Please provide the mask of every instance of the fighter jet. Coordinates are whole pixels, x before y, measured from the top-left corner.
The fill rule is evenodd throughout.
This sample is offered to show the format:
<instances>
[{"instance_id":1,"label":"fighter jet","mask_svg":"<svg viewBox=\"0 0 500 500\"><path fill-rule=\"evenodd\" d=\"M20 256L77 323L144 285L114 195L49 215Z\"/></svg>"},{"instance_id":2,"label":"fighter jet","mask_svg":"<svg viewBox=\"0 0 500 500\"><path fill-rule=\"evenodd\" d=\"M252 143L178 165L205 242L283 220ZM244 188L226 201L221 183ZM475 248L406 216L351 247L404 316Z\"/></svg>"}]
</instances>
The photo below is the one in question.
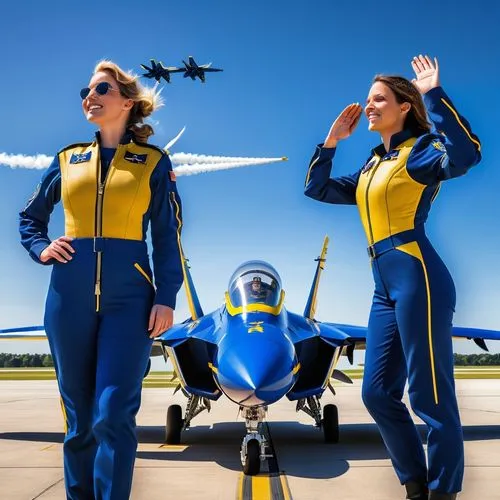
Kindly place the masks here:
<instances>
[{"instance_id":1,"label":"fighter jet","mask_svg":"<svg viewBox=\"0 0 500 500\"><path fill-rule=\"evenodd\" d=\"M154 78L159 83L162 77L166 82L170 83L170 73L178 73L184 71L184 69L175 67L165 67L161 61L157 62L153 59L150 60L151 68L144 64L140 64L142 68L148 72L141 75L146 78Z\"/></svg>"},{"instance_id":2,"label":"fighter jet","mask_svg":"<svg viewBox=\"0 0 500 500\"><path fill-rule=\"evenodd\" d=\"M181 61L185 64L184 74L184 78L189 77L193 80L195 80L197 76L205 84L205 72L217 72L224 71L221 69L211 67L211 63L200 65L197 64L192 56L189 56L188 61Z\"/></svg>"},{"instance_id":3,"label":"fighter jet","mask_svg":"<svg viewBox=\"0 0 500 500\"><path fill-rule=\"evenodd\" d=\"M241 414L246 426L246 434L241 444L240 457L244 473L248 475L258 475L263 460L267 459L270 448L262 424L273 404L285 398L295 406L297 412L302 411L311 417L316 427L322 431L326 442L335 443L339 441L338 407L333 404L322 405L321 398L327 389L335 395L332 379L347 383L352 383L349 377L336 367L340 357L345 354L352 365L354 349L365 349L367 327L317 321L315 317L319 280L325 265L328 242L326 237L317 264L308 299L303 314L297 314L287 310L284 305L285 292L278 271L267 262L254 260L242 263L230 278L224 302L219 309L204 314L196 292L187 259L183 256L184 284L191 316L183 322L175 325L155 339L151 355L163 355L165 360L170 359L179 382L178 388L187 399L185 412L179 404L170 405L167 411L165 439L167 444L179 444L182 440L182 433L191 427L193 420L201 411L208 410L222 395L232 401ZM500 331L453 327L453 336L474 340L481 348L486 349L485 339L500 340ZM0 339L43 338L43 326L0 329Z\"/></svg>"}]
</instances>

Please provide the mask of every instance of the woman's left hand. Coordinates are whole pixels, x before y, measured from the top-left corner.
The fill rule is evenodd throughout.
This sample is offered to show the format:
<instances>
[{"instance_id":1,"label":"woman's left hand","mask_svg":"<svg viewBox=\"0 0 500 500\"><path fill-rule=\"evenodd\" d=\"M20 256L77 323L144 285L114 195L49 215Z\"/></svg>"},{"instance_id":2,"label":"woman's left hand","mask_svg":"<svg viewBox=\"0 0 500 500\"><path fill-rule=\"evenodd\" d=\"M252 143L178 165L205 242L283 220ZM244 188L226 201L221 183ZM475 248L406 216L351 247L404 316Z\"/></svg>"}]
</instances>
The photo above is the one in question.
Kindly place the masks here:
<instances>
[{"instance_id":1,"label":"woman's left hand","mask_svg":"<svg viewBox=\"0 0 500 500\"><path fill-rule=\"evenodd\" d=\"M167 330L172 326L173 322L173 309L169 307L164 305L157 304L152 307L150 315L149 322L148 330L150 333L149 337L154 338L158 336Z\"/></svg>"},{"instance_id":2,"label":"woman's left hand","mask_svg":"<svg viewBox=\"0 0 500 500\"><path fill-rule=\"evenodd\" d=\"M412 82L422 95L423 94L436 87L440 86L439 75L439 67L437 58L434 58L434 63L427 54L426 56L420 55L413 58L411 65L416 74L416 78L412 80Z\"/></svg>"}]
</instances>

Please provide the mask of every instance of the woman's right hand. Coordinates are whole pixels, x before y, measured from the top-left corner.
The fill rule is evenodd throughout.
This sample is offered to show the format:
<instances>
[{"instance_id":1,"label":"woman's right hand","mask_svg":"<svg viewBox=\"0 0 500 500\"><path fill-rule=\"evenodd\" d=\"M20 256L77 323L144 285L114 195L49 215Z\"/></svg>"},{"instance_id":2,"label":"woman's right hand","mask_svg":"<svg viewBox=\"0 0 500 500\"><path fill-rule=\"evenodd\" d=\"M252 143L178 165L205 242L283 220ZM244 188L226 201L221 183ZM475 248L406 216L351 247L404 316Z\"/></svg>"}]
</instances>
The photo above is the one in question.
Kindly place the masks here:
<instances>
[{"instance_id":1,"label":"woman's right hand","mask_svg":"<svg viewBox=\"0 0 500 500\"><path fill-rule=\"evenodd\" d=\"M332 148L336 147L338 141L346 138L350 136L359 122L363 110L361 105L358 103L352 103L344 109L333 123L326 139L323 147L328 148Z\"/></svg>"},{"instance_id":2,"label":"woman's right hand","mask_svg":"<svg viewBox=\"0 0 500 500\"><path fill-rule=\"evenodd\" d=\"M51 259L56 259L58 262L65 263L72 259L71 254L75 252L75 251L70 244L72 238L62 236L52 241L41 253L40 256L40 261L44 263Z\"/></svg>"}]
</instances>

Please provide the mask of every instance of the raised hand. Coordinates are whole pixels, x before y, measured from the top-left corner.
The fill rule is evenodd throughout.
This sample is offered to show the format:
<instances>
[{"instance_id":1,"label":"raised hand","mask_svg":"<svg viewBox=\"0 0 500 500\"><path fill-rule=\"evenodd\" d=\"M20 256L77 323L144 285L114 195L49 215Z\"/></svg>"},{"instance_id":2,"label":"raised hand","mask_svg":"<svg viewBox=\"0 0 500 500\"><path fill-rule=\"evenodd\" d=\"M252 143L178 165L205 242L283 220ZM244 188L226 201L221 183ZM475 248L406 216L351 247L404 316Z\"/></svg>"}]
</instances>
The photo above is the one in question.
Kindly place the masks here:
<instances>
[{"instance_id":1,"label":"raised hand","mask_svg":"<svg viewBox=\"0 0 500 500\"><path fill-rule=\"evenodd\" d=\"M427 54L426 56L420 55L413 58L411 62L412 67L417 77L411 81L422 95L424 94L433 88L440 86L439 73L439 67L437 58L434 58L434 63Z\"/></svg>"},{"instance_id":2,"label":"raised hand","mask_svg":"<svg viewBox=\"0 0 500 500\"><path fill-rule=\"evenodd\" d=\"M358 103L354 103L349 105L344 109L333 123L324 144L324 148L331 148L336 147L338 141L346 138L351 135L358 123L362 113L362 106Z\"/></svg>"}]
</instances>

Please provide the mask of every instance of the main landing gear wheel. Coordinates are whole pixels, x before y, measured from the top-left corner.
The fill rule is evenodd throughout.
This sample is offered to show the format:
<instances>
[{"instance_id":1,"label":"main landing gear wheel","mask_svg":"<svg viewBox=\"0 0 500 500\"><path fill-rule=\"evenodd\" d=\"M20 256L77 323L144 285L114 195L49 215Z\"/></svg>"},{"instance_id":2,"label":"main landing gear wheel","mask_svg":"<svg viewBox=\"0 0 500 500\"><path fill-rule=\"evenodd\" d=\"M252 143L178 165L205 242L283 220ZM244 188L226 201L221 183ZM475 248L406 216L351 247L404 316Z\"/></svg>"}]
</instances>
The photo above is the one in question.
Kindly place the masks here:
<instances>
[{"instance_id":1,"label":"main landing gear wheel","mask_svg":"<svg viewBox=\"0 0 500 500\"><path fill-rule=\"evenodd\" d=\"M182 409L180 405L172 405L168 407L166 419L166 444L180 444L181 437L181 433L184 423L182 417Z\"/></svg>"},{"instance_id":2,"label":"main landing gear wheel","mask_svg":"<svg viewBox=\"0 0 500 500\"><path fill-rule=\"evenodd\" d=\"M327 404L324 408L323 413L323 417L322 424L325 442L328 443L339 443L339 429L338 410L336 405L331 404Z\"/></svg>"},{"instance_id":3,"label":"main landing gear wheel","mask_svg":"<svg viewBox=\"0 0 500 500\"><path fill-rule=\"evenodd\" d=\"M260 466L261 462L260 457L260 442L256 439L250 439L247 444L247 452L243 469L245 475L251 475L249 476L257 475L260 471Z\"/></svg>"}]
</instances>

